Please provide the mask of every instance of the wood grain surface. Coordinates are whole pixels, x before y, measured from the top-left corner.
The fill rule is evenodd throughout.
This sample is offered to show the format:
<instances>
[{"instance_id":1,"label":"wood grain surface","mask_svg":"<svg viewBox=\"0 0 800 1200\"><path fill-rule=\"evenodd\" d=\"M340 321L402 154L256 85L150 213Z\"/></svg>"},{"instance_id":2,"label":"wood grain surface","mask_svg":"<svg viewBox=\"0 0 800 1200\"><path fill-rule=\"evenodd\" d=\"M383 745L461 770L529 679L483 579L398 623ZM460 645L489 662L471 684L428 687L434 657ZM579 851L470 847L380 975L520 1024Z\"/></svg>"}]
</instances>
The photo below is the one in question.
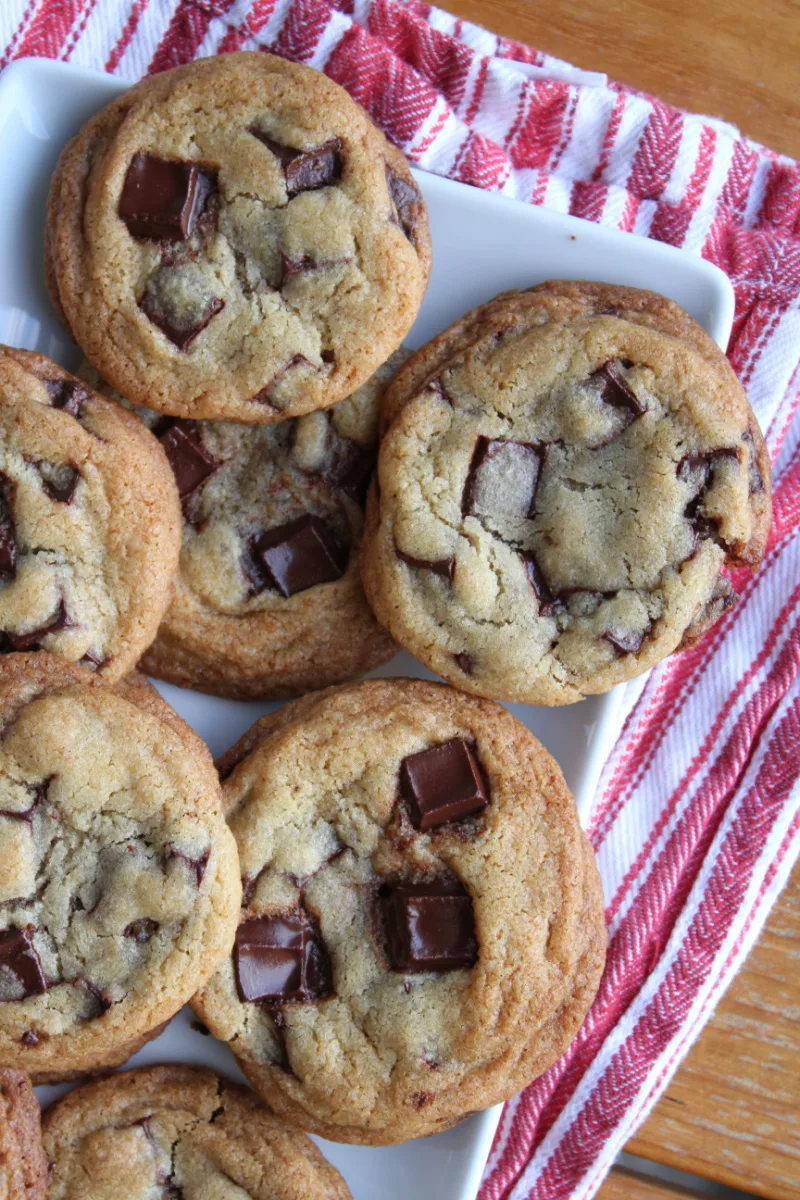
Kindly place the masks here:
<instances>
[{"instance_id":1,"label":"wood grain surface","mask_svg":"<svg viewBox=\"0 0 800 1200\"><path fill-rule=\"evenodd\" d=\"M800 157L800 6L796 0L630 0L617 4L602 0L551 0L547 4L532 0L440 0L441 5L453 13L591 70L605 71L610 77L688 109L724 118L739 127L744 134L782 153Z\"/></svg>"},{"instance_id":2,"label":"wood grain surface","mask_svg":"<svg viewBox=\"0 0 800 1200\"><path fill-rule=\"evenodd\" d=\"M763 4L732 0L627 0L624 5L592 0L440 0L453 13L588 69L604 71L612 78L696 112L722 117L740 128L744 134L780 152L800 158L800 4L795 0L770 0ZM762 937L654 1112L627 1148L633 1154L772 1200L797 1200L800 1195L800 867L773 911ZM698 1193L617 1168L600 1191L599 1200L691 1200Z\"/></svg>"},{"instance_id":3,"label":"wood grain surface","mask_svg":"<svg viewBox=\"0 0 800 1200\"><path fill-rule=\"evenodd\" d=\"M761 938L657 1108L627 1148L630 1152L775 1200L796 1200L800 1194L800 872L798 868L772 913Z\"/></svg>"},{"instance_id":4,"label":"wood grain surface","mask_svg":"<svg viewBox=\"0 0 800 1200\"><path fill-rule=\"evenodd\" d=\"M610 1175L598 1195L598 1200L703 1200L699 1192L646 1178L639 1174L622 1169L617 1169Z\"/></svg>"}]
</instances>

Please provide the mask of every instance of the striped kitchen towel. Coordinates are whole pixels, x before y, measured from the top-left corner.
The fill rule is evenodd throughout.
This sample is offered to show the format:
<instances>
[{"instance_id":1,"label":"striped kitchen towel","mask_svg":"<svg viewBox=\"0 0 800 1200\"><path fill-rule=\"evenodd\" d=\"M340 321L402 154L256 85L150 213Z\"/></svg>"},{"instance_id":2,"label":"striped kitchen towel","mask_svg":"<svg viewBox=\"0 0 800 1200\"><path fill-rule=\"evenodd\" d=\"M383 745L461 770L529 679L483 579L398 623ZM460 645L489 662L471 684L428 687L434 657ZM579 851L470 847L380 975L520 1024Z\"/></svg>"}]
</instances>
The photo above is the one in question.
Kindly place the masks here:
<instances>
[{"instance_id":1,"label":"striped kitchen towel","mask_svg":"<svg viewBox=\"0 0 800 1200\"><path fill-rule=\"evenodd\" d=\"M700 643L627 688L625 725L604 772L589 825L605 885L610 938L608 965L596 1003L574 1045L558 1064L506 1107L483 1181L481 1199L584 1200L594 1194L618 1151L658 1098L757 936L800 848L800 418L794 419L800 395L800 166L753 143L724 122L686 113L410 0L5 0L0 7L0 62L35 54L102 69L129 80L205 55L242 48L262 48L318 68L346 87L412 160L428 171L700 253L727 272L736 290L736 315L729 355L766 432L775 470L774 524L764 564L755 576L735 576L740 601Z\"/></svg>"}]
</instances>

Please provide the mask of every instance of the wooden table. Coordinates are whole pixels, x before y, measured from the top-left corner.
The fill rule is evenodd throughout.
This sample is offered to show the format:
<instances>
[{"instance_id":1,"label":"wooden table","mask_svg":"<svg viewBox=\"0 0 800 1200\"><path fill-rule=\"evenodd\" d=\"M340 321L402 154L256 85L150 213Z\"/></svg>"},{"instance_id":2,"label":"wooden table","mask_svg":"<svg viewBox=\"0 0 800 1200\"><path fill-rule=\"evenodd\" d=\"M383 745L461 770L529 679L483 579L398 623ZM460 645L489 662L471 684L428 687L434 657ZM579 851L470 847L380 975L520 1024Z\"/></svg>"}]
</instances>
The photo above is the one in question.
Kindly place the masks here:
<instances>
[{"instance_id":1,"label":"wooden table","mask_svg":"<svg viewBox=\"0 0 800 1200\"><path fill-rule=\"evenodd\" d=\"M701 1194L702 1181L714 1181L771 1200L796 1200L800 1195L800 867L772 914L759 942L662 1099L626 1150L639 1158L634 1170L616 1168L600 1192L600 1200L685 1200ZM743 133L779 151L800 158L800 5L794 0L629 0L619 4L592 0L438 0L452 12L588 69L603 70L616 79L691 110L719 116L739 126ZM641 1160L682 1171L679 1182L661 1182Z\"/></svg>"}]
</instances>

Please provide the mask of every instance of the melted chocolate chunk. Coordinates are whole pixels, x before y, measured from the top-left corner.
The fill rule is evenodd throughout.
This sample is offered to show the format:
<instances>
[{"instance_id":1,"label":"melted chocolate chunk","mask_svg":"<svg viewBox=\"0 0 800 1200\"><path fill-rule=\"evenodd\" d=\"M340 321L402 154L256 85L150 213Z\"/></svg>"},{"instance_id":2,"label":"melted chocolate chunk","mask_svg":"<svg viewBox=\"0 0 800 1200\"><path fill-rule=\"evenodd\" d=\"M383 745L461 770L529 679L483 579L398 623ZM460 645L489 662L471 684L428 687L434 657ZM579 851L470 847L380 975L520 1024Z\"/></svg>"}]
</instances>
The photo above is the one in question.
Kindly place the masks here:
<instances>
[{"instance_id":1,"label":"melted chocolate chunk","mask_svg":"<svg viewBox=\"0 0 800 1200\"><path fill-rule=\"evenodd\" d=\"M306 515L285 525L261 534L253 543L253 555L258 567L264 568L266 586L276 590L285 598L317 585L339 579L346 572L348 556L331 529L317 517Z\"/></svg>"},{"instance_id":2,"label":"melted chocolate chunk","mask_svg":"<svg viewBox=\"0 0 800 1200\"><path fill-rule=\"evenodd\" d=\"M352 262L352 258L348 256L334 259L319 261L307 255L294 259L280 250L281 266L281 276L280 287L282 288L293 280L303 275L326 270L333 267L346 265Z\"/></svg>"},{"instance_id":3,"label":"melted chocolate chunk","mask_svg":"<svg viewBox=\"0 0 800 1200\"><path fill-rule=\"evenodd\" d=\"M215 315L225 308L225 301L220 298L213 298L206 313L192 324L179 323L157 309L151 295L147 292L139 303L139 308L158 329L181 351L185 351L194 340L209 324Z\"/></svg>"},{"instance_id":4,"label":"melted chocolate chunk","mask_svg":"<svg viewBox=\"0 0 800 1200\"><path fill-rule=\"evenodd\" d=\"M205 1037L211 1036L209 1028L203 1023L197 1019L193 1019L190 1024L190 1028L194 1031Z\"/></svg>"},{"instance_id":5,"label":"melted chocolate chunk","mask_svg":"<svg viewBox=\"0 0 800 1200\"><path fill-rule=\"evenodd\" d=\"M80 471L75 467L69 464L54 464L41 460L32 464L40 475L43 489L48 496L55 502L67 504L71 503L81 477Z\"/></svg>"},{"instance_id":6,"label":"melted chocolate chunk","mask_svg":"<svg viewBox=\"0 0 800 1200\"><path fill-rule=\"evenodd\" d=\"M187 162L163 160L151 155L138 153L133 158L127 172L119 206L119 214L133 237L142 240L183 241L190 237L214 185L213 179L195 164Z\"/></svg>"},{"instance_id":7,"label":"melted chocolate chunk","mask_svg":"<svg viewBox=\"0 0 800 1200\"><path fill-rule=\"evenodd\" d=\"M379 891L379 904L386 936L388 957L393 970L405 972L437 971L442 972L472 966L478 959L478 945L475 933L472 900L460 883L435 879L425 883L384 884Z\"/></svg>"},{"instance_id":8,"label":"melted chocolate chunk","mask_svg":"<svg viewBox=\"0 0 800 1200\"><path fill-rule=\"evenodd\" d=\"M239 996L244 1001L305 1001L316 1000L330 994L332 989L330 965L321 935L309 914L301 909L290 912L251 919L239 926L234 947L234 964Z\"/></svg>"},{"instance_id":9,"label":"melted chocolate chunk","mask_svg":"<svg viewBox=\"0 0 800 1200\"><path fill-rule=\"evenodd\" d=\"M416 248L416 224L422 208L422 198L414 183L396 172L387 163L385 169L388 189L395 213L395 219L412 245Z\"/></svg>"},{"instance_id":10,"label":"melted chocolate chunk","mask_svg":"<svg viewBox=\"0 0 800 1200\"><path fill-rule=\"evenodd\" d=\"M91 649L85 653L79 661L82 664L93 670L99 670L107 661L101 652Z\"/></svg>"},{"instance_id":11,"label":"melted chocolate chunk","mask_svg":"<svg viewBox=\"0 0 800 1200\"><path fill-rule=\"evenodd\" d=\"M215 459L202 444L197 423L190 420L175 420L159 437L173 471L181 500L186 500L201 488L222 464L220 460Z\"/></svg>"},{"instance_id":12,"label":"melted chocolate chunk","mask_svg":"<svg viewBox=\"0 0 800 1200\"><path fill-rule=\"evenodd\" d=\"M5 474L0 471L0 584L8 582L15 578L17 549L15 524L13 515L16 484Z\"/></svg>"},{"instance_id":13,"label":"melted chocolate chunk","mask_svg":"<svg viewBox=\"0 0 800 1200\"><path fill-rule=\"evenodd\" d=\"M530 583L538 602L540 616L551 616L559 603L558 598L550 589L536 561L534 554L529 552L522 555L522 560Z\"/></svg>"},{"instance_id":14,"label":"melted chocolate chunk","mask_svg":"<svg viewBox=\"0 0 800 1200\"><path fill-rule=\"evenodd\" d=\"M400 775L401 792L407 803L412 823L416 829L424 832L448 822L459 820L482 810L488 804L488 797L478 764L469 745L463 739L454 739L407 757L401 762Z\"/></svg>"},{"instance_id":15,"label":"melted chocolate chunk","mask_svg":"<svg viewBox=\"0 0 800 1200\"><path fill-rule=\"evenodd\" d=\"M307 151L280 144L253 124L247 130L266 146L281 161L287 192L290 198L304 191L313 190L335 183L340 179L343 165L342 140L338 137Z\"/></svg>"},{"instance_id":16,"label":"melted chocolate chunk","mask_svg":"<svg viewBox=\"0 0 800 1200\"><path fill-rule=\"evenodd\" d=\"M537 485L543 460L543 448L537 445L512 441L492 440L480 435L476 441L462 497L462 515L474 513L495 516L501 515L519 519L532 516Z\"/></svg>"},{"instance_id":17,"label":"melted chocolate chunk","mask_svg":"<svg viewBox=\"0 0 800 1200\"><path fill-rule=\"evenodd\" d=\"M303 365L313 369L313 364L303 355L298 353L293 356L284 366L280 368L272 378L256 395L251 398L251 402L270 405L274 403L274 388L287 373L294 368Z\"/></svg>"},{"instance_id":18,"label":"melted chocolate chunk","mask_svg":"<svg viewBox=\"0 0 800 1200\"><path fill-rule=\"evenodd\" d=\"M0 983L10 983L14 991L22 990L23 995L12 999L25 999L31 996L45 993L48 987L43 967L34 944L35 925L30 924L19 930L13 929L0 933Z\"/></svg>"},{"instance_id":19,"label":"melted chocolate chunk","mask_svg":"<svg viewBox=\"0 0 800 1200\"><path fill-rule=\"evenodd\" d=\"M466 652L459 652L453 656L457 664L464 674L471 676L473 672L473 665L474 667L472 656Z\"/></svg>"},{"instance_id":20,"label":"melted chocolate chunk","mask_svg":"<svg viewBox=\"0 0 800 1200\"><path fill-rule=\"evenodd\" d=\"M62 410L77 419L81 418L83 404L89 397L89 391L82 385L76 381L68 380L55 380L43 379L43 383L50 396L51 407Z\"/></svg>"},{"instance_id":21,"label":"melted chocolate chunk","mask_svg":"<svg viewBox=\"0 0 800 1200\"><path fill-rule=\"evenodd\" d=\"M293 259L281 250L280 254L281 262L281 277L280 284L281 288L294 279L318 269L318 265L314 259L306 255Z\"/></svg>"},{"instance_id":22,"label":"melted chocolate chunk","mask_svg":"<svg viewBox=\"0 0 800 1200\"><path fill-rule=\"evenodd\" d=\"M738 451L733 448L725 448L708 452L685 456L679 463L676 469L677 477L684 482L696 481L697 490L684 509L684 516L692 525L698 537L712 539L730 556L736 552L720 535L720 517L705 515L700 510L713 480L713 474L717 464L723 461L739 461Z\"/></svg>"},{"instance_id":23,"label":"melted chocolate chunk","mask_svg":"<svg viewBox=\"0 0 800 1200\"><path fill-rule=\"evenodd\" d=\"M90 980L85 977L75 981L86 990L95 1002L94 1011L83 1019L90 1020L102 1015L110 1009L114 1002L107 990L101 988Z\"/></svg>"},{"instance_id":24,"label":"melted chocolate chunk","mask_svg":"<svg viewBox=\"0 0 800 1200\"><path fill-rule=\"evenodd\" d=\"M46 799L50 783L53 777L52 776L42 783L27 788L32 797L32 802L26 810L12 810L0 809L0 816L22 821L32 826L37 807Z\"/></svg>"},{"instance_id":25,"label":"melted chocolate chunk","mask_svg":"<svg viewBox=\"0 0 800 1200\"><path fill-rule=\"evenodd\" d=\"M748 458L748 489L750 495L764 490L764 481L760 467L754 437L749 429L743 436L743 440L748 446L749 451Z\"/></svg>"},{"instance_id":26,"label":"melted chocolate chunk","mask_svg":"<svg viewBox=\"0 0 800 1200\"><path fill-rule=\"evenodd\" d=\"M446 578L451 584L454 577L456 563L455 558L436 560L430 560L418 559L406 554L396 548L397 557L406 564L417 569L431 572Z\"/></svg>"},{"instance_id":27,"label":"melted chocolate chunk","mask_svg":"<svg viewBox=\"0 0 800 1200\"><path fill-rule=\"evenodd\" d=\"M619 656L639 653L646 636L646 632L639 632L631 630L612 629L603 633L602 638L608 642Z\"/></svg>"},{"instance_id":28,"label":"melted chocolate chunk","mask_svg":"<svg viewBox=\"0 0 800 1200\"><path fill-rule=\"evenodd\" d=\"M141 918L127 926L124 932L124 936L130 938L138 944L148 943L159 929L159 923L154 920L147 918Z\"/></svg>"},{"instance_id":29,"label":"melted chocolate chunk","mask_svg":"<svg viewBox=\"0 0 800 1200\"><path fill-rule=\"evenodd\" d=\"M27 1030L20 1039L20 1042L27 1047L34 1047L45 1041L49 1041L49 1035L45 1032L38 1033L33 1030Z\"/></svg>"},{"instance_id":30,"label":"melted chocolate chunk","mask_svg":"<svg viewBox=\"0 0 800 1200\"><path fill-rule=\"evenodd\" d=\"M630 416L631 420L641 416L647 411L646 405L638 398L620 374L614 360L609 360L589 377L591 381L599 381L601 385L600 390L600 399L605 403L613 407L625 410Z\"/></svg>"},{"instance_id":31,"label":"melted chocolate chunk","mask_svg":"<svg viewBox=\"0 0 800 1200\"><path fill-rule=\"evenodd\" d=\"M196 878L197 887L199 888L201 884L210 858L211 852L210 848L203 853L200 857L193 857L173 847L169 847L165 856L167 860L176 859L183 861L190 870L194 871Z\"/></svg>"},{"instance_id":32,"label":"melted chocolate chunk","mask_svg":"<svg viewBox=\"0 0 800 1200\"><path fill-rule=\"evenodd\" d=\"M46 625L25 634L19 634L8 631L0 631L0 653L19 652L38 650L42 649L41 642L44 637L65 628L74 628L73 623L67 613L65 602L62 598L50 622Z\"/></svg>"}]
</instances>

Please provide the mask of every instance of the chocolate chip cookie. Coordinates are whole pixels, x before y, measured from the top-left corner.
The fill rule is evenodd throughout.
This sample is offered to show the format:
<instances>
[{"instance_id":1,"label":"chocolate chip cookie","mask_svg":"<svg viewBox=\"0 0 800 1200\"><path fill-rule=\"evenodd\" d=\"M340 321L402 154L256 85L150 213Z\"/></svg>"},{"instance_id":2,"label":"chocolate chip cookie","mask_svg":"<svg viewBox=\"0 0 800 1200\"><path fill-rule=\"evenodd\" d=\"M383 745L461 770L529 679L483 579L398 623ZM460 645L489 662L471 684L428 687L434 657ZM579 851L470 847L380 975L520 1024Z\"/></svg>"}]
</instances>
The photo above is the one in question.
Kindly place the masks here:
<instances>
[{"instance_id":1,"label":"chocolate chip cookie","mask_svg":"<svg viewBox=\"0 0 800 1200\"><path fill-rule=\"evenodd\" d=\"M136 1070L78 1087L48 1111L44 1125L44 1143L50 1170L48 1200L143 1200L158 1196L177 1200L206 1197L210 1200L350 1200L350 1193L340 1175L323 1157L308 1137L277 1122L249 1090L233 1084L210 1071L177 1065Z\"/></svg>"},{"instance_id":2,"label":"chocolate chip cookie","mask_svg":"<svg viewBox=\"0 0 800 1200\"><path fill-rule=\"evenodd\" d=\"M219 763L229 822L239 847L245 897L233 954L192 1002L211 1032L228 1043L249 1080L275 1112L303 1128L344 1143L390 1144L443 1130L468 1114L508 1098L548 1067L570 1044L594 996L604 961L605 933L601 888L592 853L558 766L526 728L498 705L419 680L375 680L305 696L260 721Z\"/></svg>"},{"instance_id":3,"label":"chocolate chip cookie","mask_svg":"<svg viewBox=\"0 0 800 1200\"><path fill-rule=\"evenodd\" d=\"M83 669L45 654L26 654L4 659L0 688L0 1065L24 1066L37 1083L120 1063L179 1008L229 954L237 923L241 893L235 844L221 815L219 784L207 748L140 676L108 689Z\"/></svg>"},{"instance_id":4,"label":"chocolate chip cookie","mask_svg":"<svg viewBox=\"0 0 800 1200\"><path fill-rule=\"evenodd\" d=\"M140 422L41 355L0 346L0 654L44 649L94 670L110 683L129 673L154 637L171 599L180 550L180 507L174 479L162 447Z\"/></svg>"},{"instance_id":5,"label":"chocolate chip cookie","mask_svg":"<svg viewBox=\"0 0 800 1200\"><path fill-rule=\"evenodd\" d=\"M47 1166L42 1146L39 1105L26 1074L19 1070L0 1068L0 1197L4 1200L45 1200L47 1181Z\"/></svg>"},{"instance_id":6,"label":"chocolate chip cookie","mask_svg":"<svg viewBox=\"0 0 800 1200\"><path fill-rule=\"evenodd\" d=\"M391 658L398 647L375 620L364 596L358 566L364 499L376 457L379 395L408 352L398 351L362 388L334 408L266 427L168 418L139 407L135 410L161 441L173 468L183 504L183 546L175 598L142 665L151 674L182 686L236 698L280 698L343 681L366 672ZM92 369L83 367L80 373L101 390L105 389Z\"/></svg>"},{"instance_id":7,"label":"chocolate chip cookie","mask_svg":"<svg viewBox=\"0 0 800 1200\"><path fill-rule=\"evenodd\" d=\"M528 292L509 293L472 312L412 356L385 395L377 485L370 495L362 552L362 575L368 599L378 619L406 649L459 688L494 698L540 704L568 704L638 675L675 650L692 643L736 600L723 568L737 563L756 567L764 551L771 514L769 462L757 421L728 362L709 336L679 306L653 293L601 284L549 283Z\"/></svg>"},{"instance_id":8,"label":"chocolate chip cookie","mask_svg":"<svg viewBox=\"0 0 800 1200\"><path fill-rule=\"evenodd\" d=\"M406 161L341 87L312 69L262 53L235 53L201 60L144 80L96 115L64 150L51 185L46 234L46 271L50 292L77 342L99 373L132 401L178 417L270 423L332 405L357 390L400 344L419 308L431 266L426 209Z\"/></svg>"}]
</instances>

